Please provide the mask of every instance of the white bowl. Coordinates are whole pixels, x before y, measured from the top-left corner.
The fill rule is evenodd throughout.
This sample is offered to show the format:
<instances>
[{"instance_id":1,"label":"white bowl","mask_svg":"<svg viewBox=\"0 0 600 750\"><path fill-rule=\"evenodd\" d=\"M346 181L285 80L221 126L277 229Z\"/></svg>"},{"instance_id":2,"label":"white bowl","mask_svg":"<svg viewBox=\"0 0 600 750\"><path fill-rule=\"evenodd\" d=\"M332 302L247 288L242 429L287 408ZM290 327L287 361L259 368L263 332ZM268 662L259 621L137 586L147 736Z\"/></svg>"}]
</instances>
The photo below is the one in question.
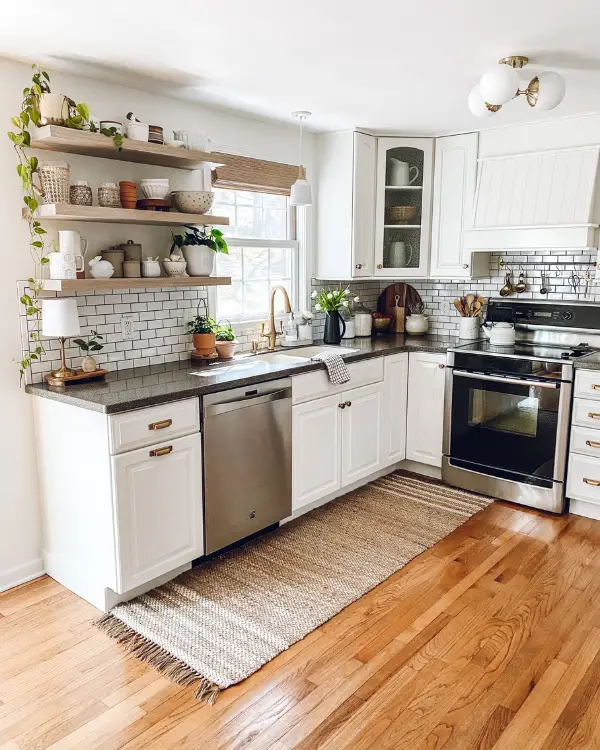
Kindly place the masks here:
<instances>
[{"instance_id":1,"label":"white bowl","mask_svg":"<svg viewBox=\"0 0 600 750\"><path fill-rule=\"evenodd\" d=\"M141 183L156 184L168 184L170 179L166 178L145 178L140 181Z\"/></svg>"},{"instance_id":2,"label":"white bowl","mask_svg":"<svg viewBox=\"0 0 600 750\"><path fill-rule=\"evenodd\" d=\"M169 193L169 187L168 180L166 184L149 183L142 182L140 185L141 191L146 199L156 199L161 200L166 198Z\"/></svg>"},{"instance_id":3,"label":"white bowl","mask_svg":"<svg viewBox=\"0 0 600 750\"><path fill-rule=\"evenodd\" d=\"M214 198L214 193L209 191L189 190L187 191L175 191L171 193L173 204L176 209L181 212L188 213L204 214L210 210L212 206Z\"/></svg>"},{"instance_id":4,"label":"white bowl","mask_svg":"<svg viewBox=\"0 0 600 750\"><path fill-rule=\"evenodd\" d=\"M186 270L187 264L186 260L176 261L165 260L162 264L165 272L167 276L174 277L179 277L184 276Z\"/></svg>"}]
</instances>

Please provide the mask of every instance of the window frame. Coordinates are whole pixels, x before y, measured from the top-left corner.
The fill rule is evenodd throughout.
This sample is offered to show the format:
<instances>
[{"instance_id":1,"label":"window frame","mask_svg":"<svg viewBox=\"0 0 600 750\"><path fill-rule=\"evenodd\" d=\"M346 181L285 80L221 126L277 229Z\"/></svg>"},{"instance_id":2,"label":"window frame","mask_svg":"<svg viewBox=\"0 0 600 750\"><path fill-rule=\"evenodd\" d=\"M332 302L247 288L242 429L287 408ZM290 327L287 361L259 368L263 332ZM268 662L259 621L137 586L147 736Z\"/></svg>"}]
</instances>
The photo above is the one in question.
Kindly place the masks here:
<instances>
[{"instance_id":1,"label":"window frame","mask_svg":"<svg viewBox=\"0 0 600 750\"><path fill-rule=\"evenodd\" d=\"M302 310L305 303L306 256L305 243L299 236L298 215L297 208L288 204L287 211L288 226L287 230L288 240L272 239L227 237L225 226L223 230L229 247L284 248L288 248L293 252L292 267L292 290L288 290L293 310ZM267 318L269 302L267 298L265 313L260 315L253 313L226 317L238 331L253 329ZM217 320L224 319L218 310L218 286L208 287L208 298L209 314ZM282 318L281 313L276 313L276 320Z\"/></svg>"}]
</instances>

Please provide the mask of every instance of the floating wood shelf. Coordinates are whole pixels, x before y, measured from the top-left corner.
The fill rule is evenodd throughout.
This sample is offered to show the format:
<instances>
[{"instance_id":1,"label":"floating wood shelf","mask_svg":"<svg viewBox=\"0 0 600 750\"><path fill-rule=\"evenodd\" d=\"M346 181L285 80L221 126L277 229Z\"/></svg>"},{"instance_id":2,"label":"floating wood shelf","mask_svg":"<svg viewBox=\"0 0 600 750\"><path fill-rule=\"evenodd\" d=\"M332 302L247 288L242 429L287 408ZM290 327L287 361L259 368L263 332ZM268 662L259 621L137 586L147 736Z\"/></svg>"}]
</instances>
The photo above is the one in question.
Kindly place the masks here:
<instances>
[{"instance_id":1,"label":"floating wood shelf","mask_svg":"<svg viewBox=\"0 0 600 750\"><path fill-rule=\"evenodd\" d=\"M43 292L106 290L145 288L170 287L225 286L231 284L231 278L214 276L206 277L173 277L165 276L156 278L121 278L95 279L91 278L70 280L59 280L45 279L43 283Z\"/></svg>"},{"instance_id":2,"label":"floating wood shelf","mask_svg":"<svg viewBox=\"0 0 600 750\"><path fill-rule=\"evenodd\" d=\"M172 226L195 225L221 225L225 226L229 225L229 218L200 214L190 214L171 211L167 212L104 207L100 206L86 206L67 204L47 204L39 206L36 212L36 218L43 220L82 221L109 223ZM23 216L27 217L28 213L27 209L23 209Z\"/></svg>"},{"instance_id":3,"label":"floating wood shelf","mask_svg":"<svg viewBox=\"0 0 600 750\"><path fill-rule=\"evenodd\" d=\"M192 170L207 166L217 166L223 164L223 155L165 145L155 144L123 138L123 146L120 152L114 145L111 138L98 133L51 125L47 125L31 131L31 148L97 157L144 164Z\"/></svg>"}]
</instances>

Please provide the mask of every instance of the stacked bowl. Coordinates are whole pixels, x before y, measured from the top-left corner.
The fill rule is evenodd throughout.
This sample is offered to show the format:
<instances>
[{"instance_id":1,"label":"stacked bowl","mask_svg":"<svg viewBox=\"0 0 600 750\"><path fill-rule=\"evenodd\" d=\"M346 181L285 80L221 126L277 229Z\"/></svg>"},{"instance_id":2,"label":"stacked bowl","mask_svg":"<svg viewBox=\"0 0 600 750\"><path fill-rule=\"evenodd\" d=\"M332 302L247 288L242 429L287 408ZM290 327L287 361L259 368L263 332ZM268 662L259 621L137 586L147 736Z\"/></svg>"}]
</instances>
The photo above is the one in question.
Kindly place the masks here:
<instances>
[{"instance_id":1,"label":"stacked bowl","mask_svg":"<svg viewBox=\"0 0 600 750\"><path fill-rule=\"evenodd\" d=\"M120 195L120 202L122 207L126 209L136 209L136 181L119 181Z\"/></svg>"},{"instance_id":2,"label":"stacked bowl","mask_svg":"<svg viewBox=\"0 0 600 750\"><path fill-rule=\"evenodd\" d=\"M164 200L169 194L169 178L159 178L157 179L142 179L140 183L141 190L145 198L153 200Z\"/></svg>"}]
</instances>

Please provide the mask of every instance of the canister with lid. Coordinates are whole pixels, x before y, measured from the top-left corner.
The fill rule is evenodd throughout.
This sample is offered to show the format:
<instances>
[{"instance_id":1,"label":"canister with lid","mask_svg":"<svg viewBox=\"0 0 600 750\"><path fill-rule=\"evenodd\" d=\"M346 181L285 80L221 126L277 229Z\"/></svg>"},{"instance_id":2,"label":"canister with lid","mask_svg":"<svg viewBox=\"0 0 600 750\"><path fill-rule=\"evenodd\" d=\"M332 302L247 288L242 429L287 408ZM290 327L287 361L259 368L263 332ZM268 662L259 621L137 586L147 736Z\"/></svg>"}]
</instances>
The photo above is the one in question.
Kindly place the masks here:
<instances>
[{"instance_id":1,"label":"canister with lid","mask_svg":"<svg viewBox=\"0 0 600 750\"><path fill-rule=\"evenodd\" d=\"M358 302L353 308L355 328L355 337L370 337L372 332L372 319L371 312L362 302Z\"/></svg>"},{"instance_id":2,"label":"canister with lid","mask_svg":"<svg viewBox=\"0 0 600 750\"><path fill-rule=\"evenodd\" d=\"M142 245L138 243L135 243L131 240L129 240L125 243L123 243L118 246L120 250L124 251L125 261L136 261L140 262L142 259Z\"/></svg>"}]
</instances>

